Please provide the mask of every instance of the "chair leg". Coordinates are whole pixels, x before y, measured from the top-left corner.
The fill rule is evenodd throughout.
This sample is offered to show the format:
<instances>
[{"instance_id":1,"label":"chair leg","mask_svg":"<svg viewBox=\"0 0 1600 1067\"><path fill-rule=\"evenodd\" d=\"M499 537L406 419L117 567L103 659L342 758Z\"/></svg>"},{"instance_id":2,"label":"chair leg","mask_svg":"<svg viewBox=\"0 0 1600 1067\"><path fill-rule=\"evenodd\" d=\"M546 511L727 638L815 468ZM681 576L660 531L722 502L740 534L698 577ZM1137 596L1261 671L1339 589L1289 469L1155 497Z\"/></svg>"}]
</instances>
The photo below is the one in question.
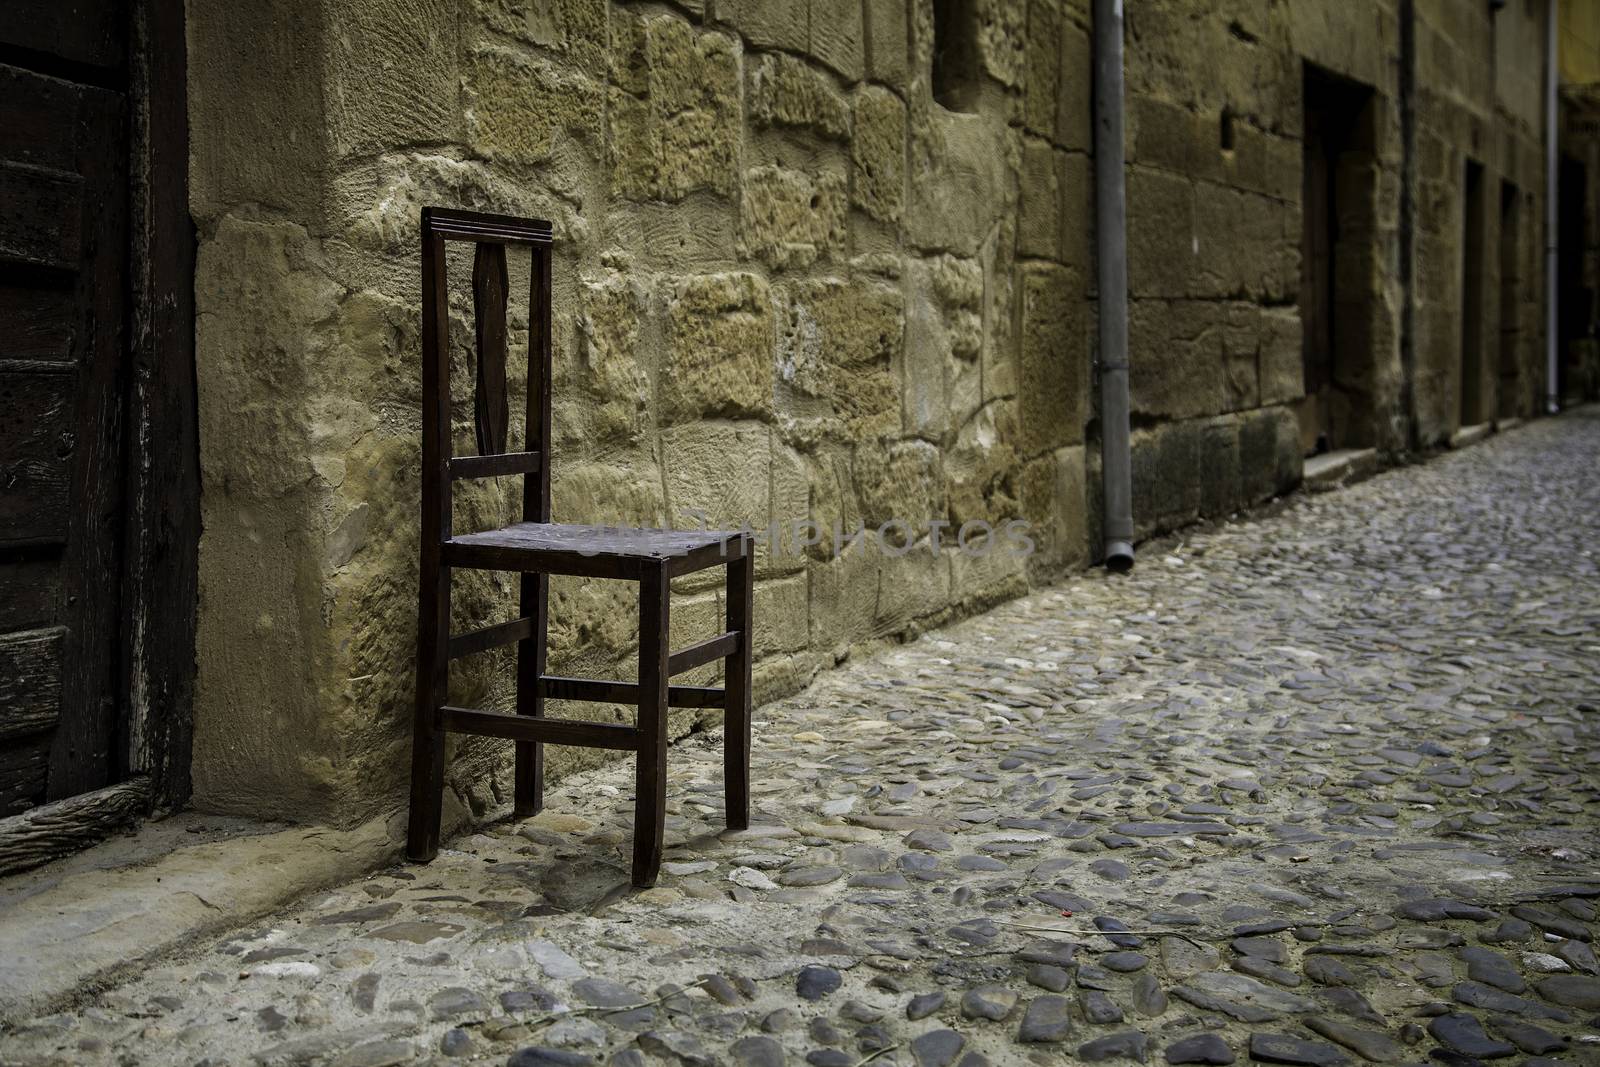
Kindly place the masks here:
<instances>
[{"instance_id":1,"label":"chair leg","mask_svg":"<svg viewBox=\"0 0 1600 1067\"><path fill-rule=\"evenodd\" d=\"M664 833L667 769L666 758L668 709L669 605L669 581L664 564L651 569L640 581L639 693L638 724L640 742L636 762L636 803L634 833L632 883L640 888L655 884L661 861Z\"/></svg>"},{"instance_id":2,"label":"chair leg","mask_svg":"<svg viewBox=\"0 0 1600 1067\"><path fill-rule=\"evenodd\" d=\"M725 659L724 769L726 822L729 829L746 829L749 824L749 764L751 741L751 678L753 655L753 551L746 541L744 557L726 564L727 629L740 634L735 651Z\"/></svg>"},{"instance_id":3,"label":"chair leg","mask_svg":"<svg viewBox=\"0 0 1600 1067\"><path fill-rule=\"evenodd\" d=\"M406 855L413 862L429 862L437 855L441 830L445 735L440 716L448 685L448 610L450 586L450 569L424 559L419 598L419 638L410 805Z\"/></svg>"},{"instance_id":4,"label":"chair leg","mask_svg":"<svg viewBox=\"0 0 1600 1067\"><path fill-rule=\"evenodd\" d=\"M533 619L533 635L517 644L517 714L544 717L545 703L542 680L547 670L548 575L523 573L521 577L520 602L521 616ZM544 755L542 742L517 742L515 750L514 795L514 814L518 819L538 814L543 809Z\"/></svg>"}]
</instances>

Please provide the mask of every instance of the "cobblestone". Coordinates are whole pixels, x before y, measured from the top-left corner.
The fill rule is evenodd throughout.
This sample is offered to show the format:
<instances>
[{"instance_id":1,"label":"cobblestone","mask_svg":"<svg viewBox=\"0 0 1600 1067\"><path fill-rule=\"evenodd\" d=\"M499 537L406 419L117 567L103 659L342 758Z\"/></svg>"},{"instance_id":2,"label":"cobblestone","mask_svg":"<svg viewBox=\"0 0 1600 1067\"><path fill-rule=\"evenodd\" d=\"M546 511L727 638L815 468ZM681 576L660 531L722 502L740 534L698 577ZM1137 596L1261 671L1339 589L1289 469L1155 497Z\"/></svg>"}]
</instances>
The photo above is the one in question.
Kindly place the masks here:
<instances>
[{"instance_id":1,"label":"cobblestone","mask_svg":"<svg viewBox=\"0 0 1600 1067\"><path fill-rule=\"evenodd\" d=\"M719 738L698 734L674 750L665 875L653 891L624 893L631 768L616 765L566 780L535 819L494 823L453 842L431 866L388 868L193 950L0 1035L0 1062L11 1064L382 1064L437 1061L530 1064L1012 1064L1164 1058L1173 1063L1471 1062L1520 1052L1552 1065L1600 1063L1600 979L1593 949L1600 884L1600 411L1534 423L1463 452L1145 547L1133 576L1087 574L826 675L804 693L758 710L753 829L722 834Z\"/></svg>"}]
</instances>

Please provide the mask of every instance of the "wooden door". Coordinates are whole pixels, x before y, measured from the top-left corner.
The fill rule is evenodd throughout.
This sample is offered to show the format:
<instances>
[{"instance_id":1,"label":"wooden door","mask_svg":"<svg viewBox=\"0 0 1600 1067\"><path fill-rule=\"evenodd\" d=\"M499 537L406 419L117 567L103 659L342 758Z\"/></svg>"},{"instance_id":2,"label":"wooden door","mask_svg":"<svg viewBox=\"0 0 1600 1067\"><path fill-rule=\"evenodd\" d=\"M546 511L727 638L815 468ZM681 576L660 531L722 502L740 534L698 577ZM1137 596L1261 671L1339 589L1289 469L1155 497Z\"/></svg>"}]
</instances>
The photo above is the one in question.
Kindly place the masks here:
<instances>
[{"instance_id":1,"label":"wooden door","mask_svg":"<svg viewBox=\"0 0 1600 1067\"><path fill-rule=\"evenodd\" d=\"M1460 311L1461 331L1459 375L1459 403L1458 422L1461 427L1477 425L1485 420L1482 384L1483 373L1484 265L1484 169L1481 163L1468 158L1465 162L1463 189L1462 260Z\"/></svg>"},{"instance_id":2,"label":"wooden door","mask_svg":"<svg viewBox=\"0 0 1600 1067\"><path fill-rule=\"evenodd\" d=\"M126 7L120 0L6 0L6 16L0 19L0 817L103 786L127 772L119 751L122 709L117 698L123 509L124 407L128 291L128 80Z\"/></svg>"},{"instance_id":3,"label":"wooden door","mask_svg":"<svg viewBox=\"0 0 1600 1067\"><path fill-rule=\"evenodd\" d=\"M1332 380L1333 340L1333 235L1334 215L1332 171L1325 120L1319 109L1307 107L1304 117L1302 188L1302 276L1299 302L1303 334L1303 375L1305 395L1299 413L1303 451L1308 455L1328 450L1330 434L1329 389Z\"/></svg>"}]
</instances>

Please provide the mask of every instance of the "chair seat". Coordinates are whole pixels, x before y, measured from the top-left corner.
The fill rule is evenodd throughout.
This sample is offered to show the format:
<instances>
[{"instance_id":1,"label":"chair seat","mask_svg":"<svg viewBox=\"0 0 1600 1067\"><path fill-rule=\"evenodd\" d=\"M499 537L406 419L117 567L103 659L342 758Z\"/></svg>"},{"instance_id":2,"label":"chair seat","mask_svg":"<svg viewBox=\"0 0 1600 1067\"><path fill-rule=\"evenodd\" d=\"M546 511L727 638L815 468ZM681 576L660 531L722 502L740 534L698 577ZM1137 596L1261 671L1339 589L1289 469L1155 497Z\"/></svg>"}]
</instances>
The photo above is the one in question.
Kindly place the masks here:
<instances>
[{"instance_id":1,"label":"chair seat","mask_svg":"<svg viewBox=\"0 0 1600 1067\"><path fill-rule=\"evenodd\" d=\"M742 559L747 541L741 531L677 530L524 522L493 530L455 536L443 543L443 563L460 567L615 577L632 577L643 564L667 561L670 574L677 575Z\"/></svg>"}]
</instances>

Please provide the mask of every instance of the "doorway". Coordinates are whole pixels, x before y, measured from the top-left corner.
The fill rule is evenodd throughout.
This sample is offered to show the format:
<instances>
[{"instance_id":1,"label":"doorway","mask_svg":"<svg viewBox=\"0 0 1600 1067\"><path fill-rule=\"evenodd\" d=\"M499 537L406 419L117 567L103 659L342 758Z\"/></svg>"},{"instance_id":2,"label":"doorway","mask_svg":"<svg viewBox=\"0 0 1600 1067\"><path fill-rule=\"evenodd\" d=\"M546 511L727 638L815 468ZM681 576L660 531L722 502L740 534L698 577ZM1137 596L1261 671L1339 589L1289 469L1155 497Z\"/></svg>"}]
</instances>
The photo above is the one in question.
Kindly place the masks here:
<instances>
[{"instance_id":1,"label":"doorway","mask_svg":"<svg viewBox=\"0 0 1600 1067\"><path fill-rule=\"evenodd\" d=\"M1307 63L1303 74L1304 124L1302 187L1302 275L1299 301L1303 334L1302 352L1305 395L1298 412L1305 455L1373 444L1376 436L1373 405L1375 285L1377 164L1374 151L1374 90Z\"/></svg>"},{"instance_id":2,"label":"doorway","mask_svg":"<svg viewBox=\"0 0 1600 1067\"><path fill-rule=\"evenodd\" d=\"M130 796L175 805L186 793L198 511L198 463L193 384L193 231L187 209L187 137L182 0L82 0L67 6L47 0L12 0L0 28L0 564L0 819L89 794L57 839L97 833L94 796L115 787L122 802L104 808L128 816Z\"/></svg>"},{"instance_id":3,"label":"doorway","mask_svg":"<svg viewBox=\"0 0 1600 1067\"><path fill-rule=\"evenodd\" d=\"M1459 409L1458 418L1460 427L1474 426L1484 421L1482 380L1483 374L1484 261L1484 167L1477 161L1467 158L1463 182L1462 257L1460 312Z\"/></svg>"},{"instance_id":4,"label":"doorway","mask_svg":"<svg viewBox=\"0 0 1600 1067\"><path fill-rule=\"evenodd\" d=\"M1584 383L1576 372L1581 362L1580 342L1591 335L1594 291L1584 284L1584 247L1588 232L1585 208L1588 194L1587 169L1583 163L1571 157L1563 157L1559 164L1557 259L1558 313L1558 379L1553 390L1562 407L1583 399Z\"/></svg>"},{"instance_id":5,"label":"doorway","mask_svg":"<svg viewBox=\"0 0 1600 1067\"><path fill-rule=\"evenodd\" d=\"M1520 293L1523 282L1521 263L1521 194L1511 181L1502 181L1500 202L1499 311L1497 406L1498 418L1505 419L1518 418L1522 408L1522 379L1520 371L1521 318Z\"/></svg>"}]
</instances>

